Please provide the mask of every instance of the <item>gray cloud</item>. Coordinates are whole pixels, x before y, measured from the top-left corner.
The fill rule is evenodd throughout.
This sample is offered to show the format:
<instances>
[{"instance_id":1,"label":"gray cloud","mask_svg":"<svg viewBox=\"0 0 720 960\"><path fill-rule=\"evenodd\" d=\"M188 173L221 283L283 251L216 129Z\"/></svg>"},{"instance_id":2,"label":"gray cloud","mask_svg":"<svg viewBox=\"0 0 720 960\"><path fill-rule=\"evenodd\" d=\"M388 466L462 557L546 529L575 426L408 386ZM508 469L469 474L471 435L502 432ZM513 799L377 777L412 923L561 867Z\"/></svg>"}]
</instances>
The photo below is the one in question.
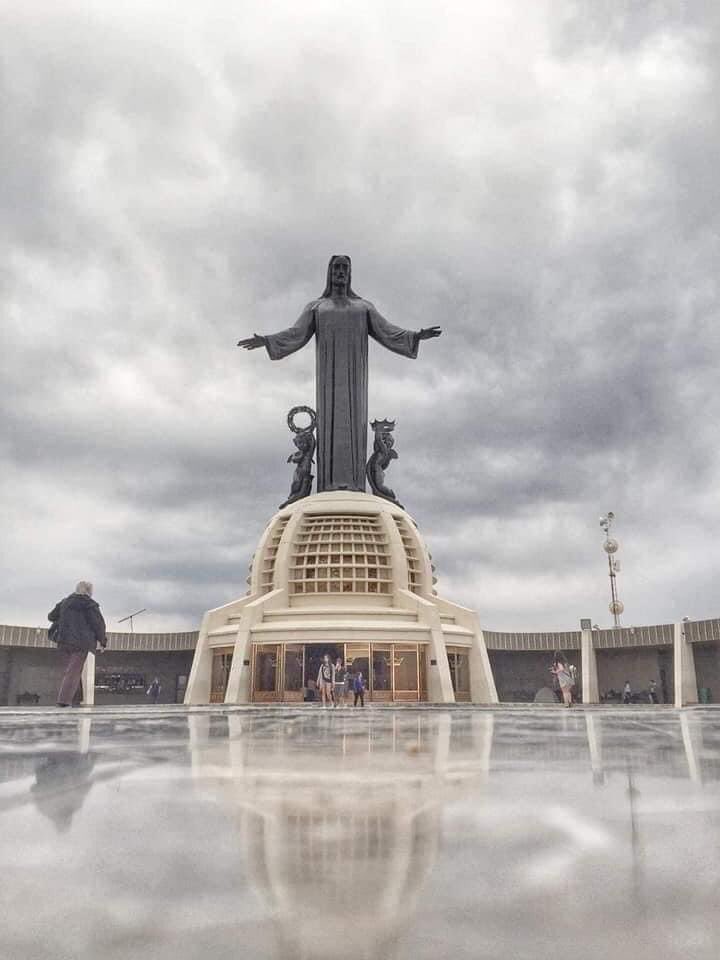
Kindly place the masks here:
<instances>
[{"instance_id":1,"label":"gray cloud","mask_svg":"<svg viewBox=\"0 0 720 960\"><path fill-rule=\"evenodd\" d=\"M718 524L717 390L718 163L719 25L714 4L509 3L497 10L467 8L447 18L438 3L372 4L342 10L319 0L302 5L178 5L36 4L0 14L2 161L0 230L2 314L2 620L39 623L56 598L81 576L93 578L110 619L147 605L146 628L193 627L204 610L243 592L248 560L265 524L289 487L287 408L313 399L313 349L276 364L233 347L240 335L282 328L322 289L327 256L337 250L353 255L355 287L393 321L412 327L440 323L446 332L411 363L372 346L370 415L397 417L398 460L391 482L426 534L446 594L478 609L488 628L572 628L580 615L608 620L598 512L615 509L625 564L619 583L630 623L718 614L712 586L720 555L711 532Z\"/></svg>"}]
</instances>

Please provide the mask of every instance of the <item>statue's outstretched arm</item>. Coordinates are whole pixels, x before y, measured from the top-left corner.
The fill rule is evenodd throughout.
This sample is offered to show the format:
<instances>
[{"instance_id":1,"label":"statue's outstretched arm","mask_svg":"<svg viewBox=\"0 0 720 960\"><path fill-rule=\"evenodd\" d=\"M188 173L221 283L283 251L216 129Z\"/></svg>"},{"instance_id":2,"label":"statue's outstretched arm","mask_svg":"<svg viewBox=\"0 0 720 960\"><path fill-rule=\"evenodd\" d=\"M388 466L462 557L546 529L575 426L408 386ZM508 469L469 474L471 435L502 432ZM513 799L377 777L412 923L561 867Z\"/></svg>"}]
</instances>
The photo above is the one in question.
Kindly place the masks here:
<instances>
[{"instance_id":1,"label":"statue's outstretched arm","mask_svg":"<svg viewBox=\"0 0 720 960\"><path fill-rule=\"evenodd\" d=\"M307 344L315 332L315 318L314 303L310 303L305 308L294 325L278 333L265 335L255 334L251 337L239 341L238 346L248 349L255 349L262 346L266 347L269 357L274 360L283 358L300 349Z\"/></svg>"},{"instance_id":2,"label":"statue's outstretched arm","mask_svg":"<svg viewBox=\"0 0 720 960\"><path fill-rule=\"evenodd\" d=\"M368 334L388 349L408 357L416 358L420 340L438 336L442 333L439 327L426 328L419 331L406 330L396 326L385 319L372 304L368 304Z\"/></svg>"},{"instance_id":3,"label":"statue's outstretched arm","mask_svg":"<svg viewBox=\"0 0 720 960\"><path fill-rule=\"evenodd\" d=\"M433 338L438 337L442 334L442 329L438 326L431 326L433 327L425 328L421 329L418 333L418 339L421 340Z\"/></svg>"},{"instance_id":4,"label":"statue's outstretched arm","mask_svg":"<svg viewBox=\"0 0 720 960\"><path fill-rule=\"evenodd\" d=\"M263 335L254 334L252 337L243 339L238 342L237 346L252 350L266 345L266 339Z\"/></svg>"}]
</instances>

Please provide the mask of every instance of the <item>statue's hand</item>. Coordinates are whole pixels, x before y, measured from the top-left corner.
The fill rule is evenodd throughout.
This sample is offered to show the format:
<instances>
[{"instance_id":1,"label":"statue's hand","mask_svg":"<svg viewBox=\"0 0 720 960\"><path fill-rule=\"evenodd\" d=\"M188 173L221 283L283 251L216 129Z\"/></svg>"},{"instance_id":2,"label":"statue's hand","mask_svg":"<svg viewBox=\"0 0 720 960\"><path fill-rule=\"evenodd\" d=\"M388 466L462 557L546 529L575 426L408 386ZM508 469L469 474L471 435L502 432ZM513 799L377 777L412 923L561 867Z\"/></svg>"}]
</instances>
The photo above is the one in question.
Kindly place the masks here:
<instances>
[{"instance_id":1,"label":"statue's hand","mask_svg":"<svg viewBox=\"0 0 720 960\"><path fill-rule=\"evenodd\" d=\"M241 340L238 342L237 346L250 350L265 346L266 341L264 337L255 333L252 337Z\"/></svg>"},{"instance_id":2,"label":"statue's hand","mask_svg":"<svg viewBox=\"0 0 720 960\"><path fill-rule=\"evenodd\" d=\"M418 333L418 339L423 340L438 337L441 335L442 331L439 326L433 326L429 328L425 328L421 329Z\"/></svg>"}]
</instances>

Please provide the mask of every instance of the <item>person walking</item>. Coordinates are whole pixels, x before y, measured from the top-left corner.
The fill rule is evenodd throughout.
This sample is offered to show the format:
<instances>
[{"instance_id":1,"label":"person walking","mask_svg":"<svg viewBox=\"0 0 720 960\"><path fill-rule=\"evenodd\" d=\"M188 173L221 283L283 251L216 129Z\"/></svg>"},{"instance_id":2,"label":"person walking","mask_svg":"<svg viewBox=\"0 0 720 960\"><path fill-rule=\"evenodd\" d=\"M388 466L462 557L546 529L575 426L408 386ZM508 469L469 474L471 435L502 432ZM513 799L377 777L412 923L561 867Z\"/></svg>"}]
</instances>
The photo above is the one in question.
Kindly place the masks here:
<instances>
[{"instance_id":1,"label":"person walking","mask_svg":"<svg viewBox=\"0 0 720 960\"><path fill-rule=\"evenodd\" d=\"M152 701L153 705L157 705L159 696L162 688L157 676L155 676L152 682L146 691L146 695L150 696Z\"/></svg>"},{"instance_id":2,"label":"person walking","mask_svg":"<svg viewBox=\"0 0 720 960\"><path fill-rule=\"evenodd\" d=\"M345 695L346 697L346 677L347 671L343 664L342 659L338 657L335 664L334 671L334 705L336 709L339 704L346 708Z\"/></svg>"},{"instance_id":3,"label":"person walking","mask_svg":"<svg viewBox=\"0 0 720 960\"><path fill-rule=\"evenodd\" d=\"M659 699L657 691L657 685L655 680L651 680L649 685L649 689L648 694L650 703L655 704L659 703Z\"/></svg>"},{"instance_id":4,"label":"person walking","mask_svg":"<svg viewBox=\"0 0 720 960\"><path fill-rule=\"evenodd\" d=\"M353 682L354 702L354 706L356 707L359 699L361 707L364 707L364 693L365 687L362 672L358 672L355 677Z\"/></svg>"},{"instance_id":5,"label":"person walking","mask_svg":"<svg viewBox=\"0 0 720 960\"><path fill-rule=\"evenodd\" d=\"M49 638L57 644L62 657L64 670L57 697L57 706L66 708L72 704L79 687L83 668L89 652L94 654L98 651L104 651L107 645L105 622L97 602L92 599L93 585L86 581L79 581L74 592L59 602L47 616L50 621Z\"/></svg>"},{"instance_id":6,"label":"person walking","mask_svg":"<svg viewBox=\"0 0 720 960\"><path fill-rule=\"evenodd\" d=\"M565 707L572 707L572 690L574 683L572 671L567 662L562 654L556 653L554 657L554 662L550 669L557 679L563 699Z\"/></svg>"},{"instance_id":7,"label":"person walking","mask_svg":"<svg viewBox=\"0 0 720 960\"><path fill-rule=\"evenodd\" d=\"M335 668L331 662L329 654L325 654L318 673L317 684L320 691L323 709L327 708L328 704L332 706L333 701L334 675Z\"/></svg>"},{"instance_id":8,"label":"person walking","mask_svg":"<svg viewBox=\"0 0 720 960\"><path fill-rule=\"evenodd\" d=\"M632 702L632 692L630 682L626 680L623 690L623 704L628 705Z\"/></svg>"}]
</instances>

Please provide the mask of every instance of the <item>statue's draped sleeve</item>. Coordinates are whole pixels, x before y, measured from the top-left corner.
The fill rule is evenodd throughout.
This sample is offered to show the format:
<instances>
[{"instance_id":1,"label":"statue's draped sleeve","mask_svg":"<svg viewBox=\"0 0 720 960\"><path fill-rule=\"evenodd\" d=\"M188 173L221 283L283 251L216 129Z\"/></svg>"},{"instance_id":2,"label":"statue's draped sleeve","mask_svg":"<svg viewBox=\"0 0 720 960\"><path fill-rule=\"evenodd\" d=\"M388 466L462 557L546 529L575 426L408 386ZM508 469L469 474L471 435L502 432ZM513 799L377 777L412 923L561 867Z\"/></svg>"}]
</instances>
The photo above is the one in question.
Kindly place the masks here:
<instances>
[{"instance_id":1,"label":"statue's draped sleeve","mask_svg":"<svg viewBox=\"0 0 720 960\"><path fill-rule=\"evenodd\" d=\"M311 302L305 307L300 316L293 326L274 334L264 335L266 349L270 359L275 360L281 359L304 347L316 332L315 302Z\"/></svg>"},{"instance_id":2,"label":"statue's draped sleeve","mask_svg":"<svg viewBox=\"0 0 720 960\"><path fill-rule=\"evenodd\" d=\"M383 317L372 304L368 302L368 334L383 346L392 351L410 358L416 358L418 353L419 336L417 332L408 330L395 326Z\"/></svg>"}]
</instances>

